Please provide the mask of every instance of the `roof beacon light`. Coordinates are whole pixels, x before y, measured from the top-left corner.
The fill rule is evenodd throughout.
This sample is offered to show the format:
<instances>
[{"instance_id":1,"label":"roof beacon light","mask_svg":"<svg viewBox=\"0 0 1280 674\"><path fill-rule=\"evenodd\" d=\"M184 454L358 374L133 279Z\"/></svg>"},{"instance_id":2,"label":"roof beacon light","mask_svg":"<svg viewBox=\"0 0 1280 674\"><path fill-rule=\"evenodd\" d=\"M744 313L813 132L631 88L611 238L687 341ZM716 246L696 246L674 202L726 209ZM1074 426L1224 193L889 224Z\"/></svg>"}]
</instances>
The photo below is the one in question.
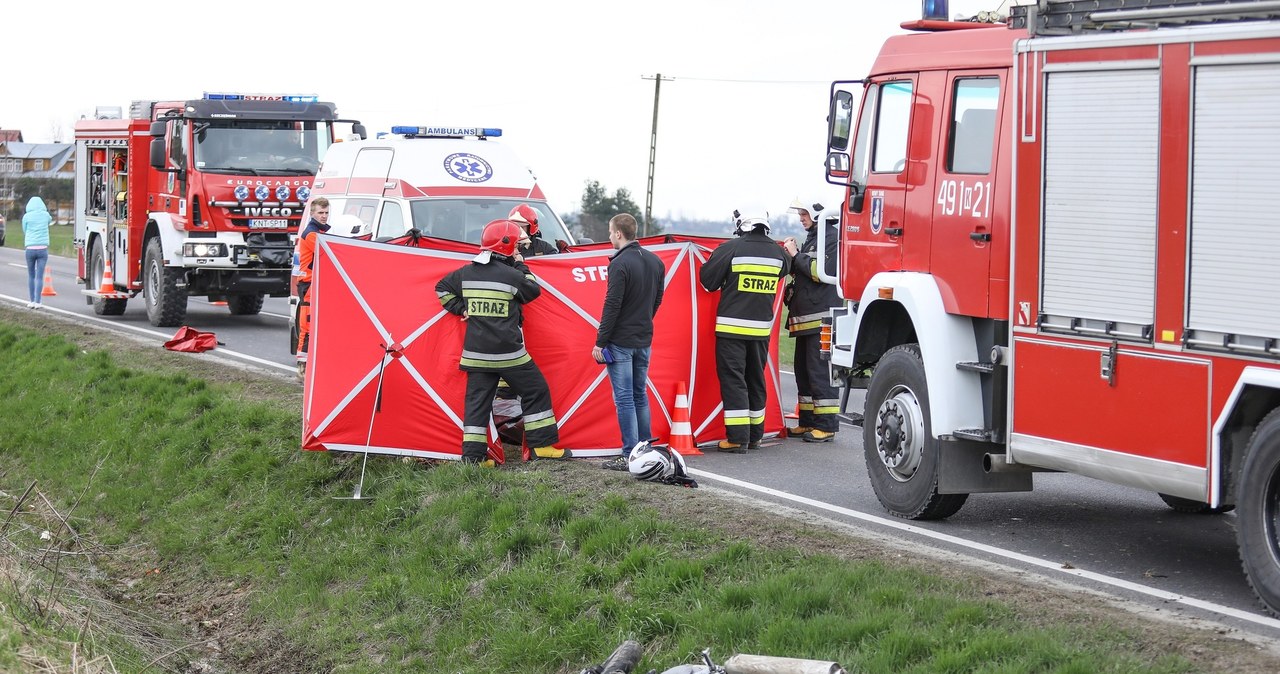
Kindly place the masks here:
<instances>
[{"instance_id":1,"label":"roof beacon light","mask_svg":"<svg viewBox=\"0 0 1280 674\"><path fill-rule=\"evenodd\" d=\"M948 0L922 0L922 20L938 20L945 21L949 20L949 13Z\"/></svg>"},{"instance_id":2,"label":"roof beacon light","mask_svg":"<svg viewBox=\"0 0 1280 674\"><path fill-rule=\"evenodd\" d=\"M411 137L457 138L472 137L482 138L497 137L502 136L502 130L498 128L464 127L460 128L446 127L404 126L393 126L390 133Z\"/></svg>"},{"instance_id":3,"label":"roof beacon light","mask_svg":"<svg viewBox=\"0 0 1280 674\"><path fill-rule=\"evenodd\" d=\"M239 100L268 101L272 100L305 103L312 103L320 101L318 95L280 94L249 94L218 92L204 92L203 99L208 100Z\"/></svg>"}]
</instances>

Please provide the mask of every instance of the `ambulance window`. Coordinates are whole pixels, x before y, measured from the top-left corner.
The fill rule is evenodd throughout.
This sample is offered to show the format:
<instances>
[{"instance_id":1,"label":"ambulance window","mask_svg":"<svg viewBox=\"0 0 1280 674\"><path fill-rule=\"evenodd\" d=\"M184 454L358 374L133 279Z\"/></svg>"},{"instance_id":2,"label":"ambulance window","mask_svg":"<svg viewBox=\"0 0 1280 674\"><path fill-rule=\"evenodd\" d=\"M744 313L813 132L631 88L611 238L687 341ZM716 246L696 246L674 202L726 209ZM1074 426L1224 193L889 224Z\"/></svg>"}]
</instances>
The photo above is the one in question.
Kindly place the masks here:
<instances>
[{"instance_id":1,"label":"ambulance window","mask_svg":"<svg viewBox=\"0 0 1280 674\"><path fill-rule=\"evenodd\" d=\"M880 101L875 132L875 141L872 168L873 172L887 172L898 173L905 170L913 85L911 81L890 82L881 86Z\"/></svg>"},{"instance_id":2,"label":"ambulance window","mask_svg":"<svg viewBox=\"0 0 1280 674\"><path fill-rule=\"evenodd\" d=\"M986 174L990 172L994 152L999 92L999 78L957 78L955 82L946 168L950 173L977 174Z\"/></svg>"},{"instance_id":3,"label":"ambulance window","mask_svg":"<svg viewBox=\"0 0 1280 674\"><path fill-rule=\"evenodd\" d=\"M380 240L393 238L401 236L407 231L404 221L402 208L398 202L386 201L383 206L377 229L376 238Z\"/></svg>"},{"instance_id":4,"label":"ambulance window","mask_svg":"<svg viewBox=\"0 0 1280 674\"><path fill-rule=\"evenodd\" d=\"M352 171L353 176L373 178L384 180L389 174L393 153L390 149L382 148L369 148L360 150L353 164Z\"/></svg>"}]
</instances>

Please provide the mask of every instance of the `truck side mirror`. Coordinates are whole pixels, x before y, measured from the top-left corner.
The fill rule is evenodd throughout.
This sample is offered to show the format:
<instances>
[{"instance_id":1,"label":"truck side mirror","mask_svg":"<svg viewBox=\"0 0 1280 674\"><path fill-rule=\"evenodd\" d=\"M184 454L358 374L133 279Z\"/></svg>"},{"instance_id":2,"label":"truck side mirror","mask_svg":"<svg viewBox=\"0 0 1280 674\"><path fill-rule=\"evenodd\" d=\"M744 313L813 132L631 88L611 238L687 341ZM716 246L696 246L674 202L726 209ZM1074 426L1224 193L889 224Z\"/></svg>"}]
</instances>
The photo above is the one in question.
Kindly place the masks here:
<instances>
[{"instance_id":1,"label":"truck side mirror","mask_svg":"<svg viewBox=\"0 0 1280 674\"><path fill-rule=\"evenodd\" d=\"M358 135L361 140L367 139L367 133L366 128L362 124L357 122L353 124L352 129L352 133Z\"/></svg>"},{"instance_id":2,"label":"truck side mirror","mask_svg":"<svg viewBox=\"0 0 1280 674\"><path fill-rule=\"evenodd\" d=\"M844 150L848 148L850 132L852 124L852 108L853 96L851 92L837 89L832 97L828 117L828 147L835 150Z\"/></svg>"},{"instance_id":3,"label":"truck side mirror","mask_svg":"<svg viewBox=\"0 0 1280 674\"><path fill-rule=\"evenodd\" d=\"M149 135L153 137L164 137L167 132L167 123L163 121L155 121L150 124L149 131Z\"/></svg>"},{"instance_id":4,"label":"truck side mirror","mask_svg":"<svg viewBox=\"0 0 1280 674\"><path fill-rule=\"evenodd\" d=\"M835 184L846 184L850 175L849 156L841 151L833 151L828 154L826 162L826 170L828 182Z\"/></svg>"},{"instance_id":5,"label":"truck side mirror","mask_svg":"<svg viewBox=\"0 0 1280 674\"><path fill-rule=\"evenodd\" d=\"M164 170L167 168L166 164L165 141L162 133L161 137L153 138L150 143L149 150L149 162L152 168L159 170ZM154 133L154 124L153 126L153 135Z\"/></svg>"}]
</instances>

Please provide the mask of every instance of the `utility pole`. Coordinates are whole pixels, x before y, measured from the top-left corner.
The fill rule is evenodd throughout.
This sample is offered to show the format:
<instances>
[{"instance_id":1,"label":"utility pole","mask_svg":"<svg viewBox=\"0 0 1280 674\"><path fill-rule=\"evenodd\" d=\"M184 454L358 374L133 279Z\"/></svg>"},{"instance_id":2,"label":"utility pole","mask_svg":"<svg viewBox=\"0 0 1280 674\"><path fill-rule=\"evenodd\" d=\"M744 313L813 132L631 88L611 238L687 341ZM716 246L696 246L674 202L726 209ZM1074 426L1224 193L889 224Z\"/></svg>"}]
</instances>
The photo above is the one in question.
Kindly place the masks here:
<instances>
[{"instance_id":1,"label":"utility pole","mask_svg":"<svg viewBox=\"0 0 1280 674\"><path fill-rule=\"evenodd\" d=\"M648 177L643 231L643 235L648 235L652 229L651 219L655 162L660 85L664 78L659 73L652 77L642 76L642 79L651 79L655 81L655 89L648 171ZM675 78L665 78L666 81L671 81Z\"/></svg>"}]
</instances>

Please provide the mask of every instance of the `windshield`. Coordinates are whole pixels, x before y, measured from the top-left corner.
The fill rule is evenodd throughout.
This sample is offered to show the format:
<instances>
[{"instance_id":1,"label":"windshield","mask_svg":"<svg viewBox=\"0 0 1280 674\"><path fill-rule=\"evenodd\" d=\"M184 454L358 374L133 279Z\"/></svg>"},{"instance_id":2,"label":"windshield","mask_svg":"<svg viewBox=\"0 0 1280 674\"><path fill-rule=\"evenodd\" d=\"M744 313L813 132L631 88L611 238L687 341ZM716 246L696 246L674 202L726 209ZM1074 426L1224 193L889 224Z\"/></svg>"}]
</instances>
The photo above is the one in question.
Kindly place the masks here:
<instances>
[{"instance_id":1,"label":"windshield","mask_svg":"<svg viewBox=\"0 0 1280 674\"><path fill-rule=\"evenodd\" d=\"M212 121L195 124L195 165L197 169L209 172L221 171L259 175L314 175L319 167L320 159L330 144L332 136L331 124L327 122L268 122Z\"/></svg>"},{"instance_id":2,"label":"windshield","mask_svg":"<svg viewBox=\"0 0 1280 674\"><path fill-rule=\"evenodd\" d=\"M494 220L505 219L513 208L524 202L538 211L540 236L546 241L552 243L558 240L574 243L565 231L564 226L546 203L516 199L477 198L472 199L454 198L450 199L419 199L411 202L412 224L426 234L435 237L478 243L485 225Z\"/></svg>"}]
</instances>

